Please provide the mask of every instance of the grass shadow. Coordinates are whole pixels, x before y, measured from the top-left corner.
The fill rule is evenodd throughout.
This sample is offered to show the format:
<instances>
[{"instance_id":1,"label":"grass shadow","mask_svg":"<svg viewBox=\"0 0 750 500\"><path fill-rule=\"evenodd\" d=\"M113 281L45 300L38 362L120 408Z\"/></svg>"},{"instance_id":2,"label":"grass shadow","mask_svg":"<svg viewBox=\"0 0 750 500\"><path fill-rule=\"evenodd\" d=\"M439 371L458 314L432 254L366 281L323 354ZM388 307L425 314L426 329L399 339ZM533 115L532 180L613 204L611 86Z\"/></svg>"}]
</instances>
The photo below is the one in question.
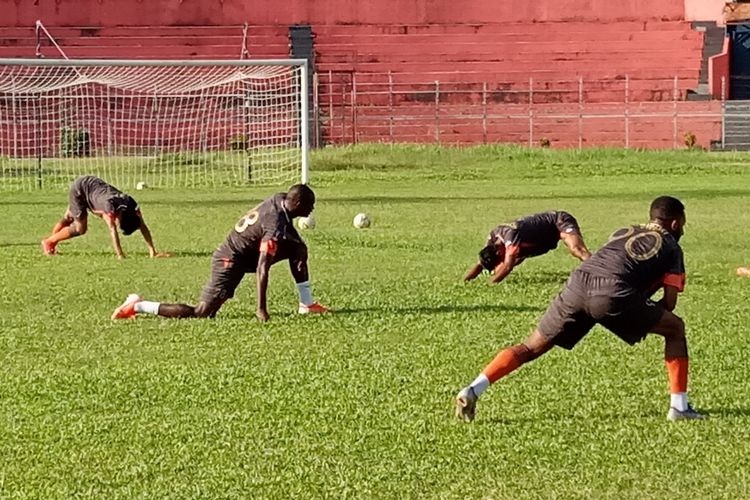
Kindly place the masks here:
<instances>
[{"instance_id":1,"label":"grass shadow","mask_svg":"<svg viewBox=\"0 0 750 500\"><path fill-rule=\"evenodd\" d=\"M332 314L355 314L372 312L402 314L434 314L464 312L506 312L510 311L519 312L538 312L544 310L539 307L523 305L519 306L476 304L474 305L449 305L398 307L381 307L359 308L350 308L334 309Z\"/></svg>"}]
</instances>

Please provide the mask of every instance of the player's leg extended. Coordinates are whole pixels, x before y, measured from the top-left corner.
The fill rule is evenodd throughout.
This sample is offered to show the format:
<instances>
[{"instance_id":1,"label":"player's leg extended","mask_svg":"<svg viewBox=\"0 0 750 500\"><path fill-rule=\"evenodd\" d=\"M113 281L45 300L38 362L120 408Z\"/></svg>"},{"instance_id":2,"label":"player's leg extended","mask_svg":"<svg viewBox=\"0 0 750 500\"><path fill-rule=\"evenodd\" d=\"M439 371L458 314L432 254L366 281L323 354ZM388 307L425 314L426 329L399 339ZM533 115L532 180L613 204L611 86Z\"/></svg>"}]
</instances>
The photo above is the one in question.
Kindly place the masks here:
<instances>
[{"instance_id":1,"label":"player's leg extended","mask_svg":"<svg viewBox=\"0 0 750 500\"><path fill-rule=\"evenodd\" d=\"M329 311L329 309L315 301L313 297L311 285L309 279L309 273L307 264L308 258L307 247L300 247L289 260L290 270L295 281L299 299L298 313L302 314L315 313L324 313Z\"/></svg>"},{"instance_id":2,"label":"player's leg extended","mask_svg":"<svg viewBox=\"0 0 750 500\"><path fill-rule=\"evenodd\" d=\"M668 413L668 419L673 420L696 419L702 419L706 416L695 411L689 403L687 395L688 387L688 372L689 360L684 321L672 312L664 310L658 322L649 331L664 337L665 341L665 362L670 384L670 409Z\"/></svg>"},{"instance_id":3,"label":"player's leg extended","mask_svg":"<svg viewBox=\"0 0 750 500\"><path fill-rule=\"evenodd\" d=\"M202 301L196 306L192 306L185 304L169 304L143 300L141 297L135 294L131 294L126 299L112 314L112 319L133 319L139 314L148 314L157 315L170 318L195 318L214 317L222 305L224 301L218 299L207 302Z\"/></svg>"},{"instance_id":4,"label":"player's leg extended","mask_svg":"<svg viewBox=\"0 0 750 500\"><path fill-rule=\"evenodd\" d=\"M465 421L473 421L475 413L476 402L481 394L492 384L514 371L524 364L536 359L554 346L552 340L540 333L537 329L522 343L503 349L495 357L483 370L470 385L461 390L456 399L456 417Z\"/></svg>"}]
</instances>

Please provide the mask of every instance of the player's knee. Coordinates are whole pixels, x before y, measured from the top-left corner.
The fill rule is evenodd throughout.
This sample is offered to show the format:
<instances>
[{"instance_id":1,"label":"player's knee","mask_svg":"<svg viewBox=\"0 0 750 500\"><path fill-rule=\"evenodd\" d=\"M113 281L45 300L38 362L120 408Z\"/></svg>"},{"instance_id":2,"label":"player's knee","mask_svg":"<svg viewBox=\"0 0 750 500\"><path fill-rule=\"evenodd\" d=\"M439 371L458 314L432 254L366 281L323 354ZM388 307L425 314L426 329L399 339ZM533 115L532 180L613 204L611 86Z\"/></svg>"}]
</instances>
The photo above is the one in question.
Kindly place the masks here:
<instances>
[{"instance_id":1,"label":"player's knee","mask_svg":"<svg viewBox=\"0 0 750 500\"><path fill-rule=\"evenodd\" d=\"M71 226L75 231L77 236L78 235L82 235L86 233L87 231L87 221L85 220L75 220Z\"/></svg>"},{"instance_id":2,"label":"player's knee","mask_svg":"<svg viewBox=\"0 0 750 500\"><path fill-rule=\"evenodd\" d=\"M214 317L221 306L221 303L207 302L200 302L193 310L194 317L199 318L205 318Z\"/></svg>"}]
</instances>

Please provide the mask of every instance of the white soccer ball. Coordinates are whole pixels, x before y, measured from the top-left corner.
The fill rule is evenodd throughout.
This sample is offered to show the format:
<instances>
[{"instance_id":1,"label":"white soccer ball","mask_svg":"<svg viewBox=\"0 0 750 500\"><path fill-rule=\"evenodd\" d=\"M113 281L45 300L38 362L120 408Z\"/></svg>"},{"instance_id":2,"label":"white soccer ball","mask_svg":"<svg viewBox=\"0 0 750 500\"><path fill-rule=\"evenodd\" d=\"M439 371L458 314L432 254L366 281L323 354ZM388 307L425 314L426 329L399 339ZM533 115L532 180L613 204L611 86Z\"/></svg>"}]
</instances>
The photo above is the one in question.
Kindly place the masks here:
<instances>
[{"instance_id":1,"label":"white soccer ball","mask_svg":"<svg viewBox=\"0 0 750 500\"><path fill-rule=\"evenodd\" d=\"M145 182L141 181L136 184L136 189L139 190L143 190L147 188L147 184Z\"/></svg>"},{"instance_id":2,"label":"white soccer ball","mask_svg":"<svg viewBox=\"0 0 750 500\"><path fill-rule=\"evenodd\" d=\"M316 225L316 220L311 216L306 217L300 217L297 222L298 228L302 230L314 229Z\"/></svg>"},{"instance_id":3,"label":"white soccer ball","mask_svg":"<svg viewBox=\"0 0 750 500\"><path fill-rule=\"evenodd\" d=\"M364 213L358 213L353 220L353 226L359 229L368 228L371 223L370 219L368 215Z\"/></svg>"}]
</instances>

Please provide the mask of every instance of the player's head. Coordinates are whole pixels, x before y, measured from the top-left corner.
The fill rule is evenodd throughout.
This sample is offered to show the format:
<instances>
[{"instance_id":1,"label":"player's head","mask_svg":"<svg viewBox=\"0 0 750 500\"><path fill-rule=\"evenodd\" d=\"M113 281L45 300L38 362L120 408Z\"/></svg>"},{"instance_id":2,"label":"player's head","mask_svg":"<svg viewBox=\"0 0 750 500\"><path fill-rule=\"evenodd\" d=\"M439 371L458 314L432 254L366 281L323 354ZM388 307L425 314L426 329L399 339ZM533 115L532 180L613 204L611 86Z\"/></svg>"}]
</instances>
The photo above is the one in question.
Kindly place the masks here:
<instances>
[{"instance_id":1,"label":"player's head","mask_svg":"<svg viewBox=\"0 0 750 500\"><path fill-rule=\"evenodd\" d=\"M127 236L139 229L141 225L141 217L138 211L132 208L128 208L118 214L119 226L123 234Z\"/></svg>"},{"instance_id":2,"label":"player's head","mask_svg":"<svg viewBox=\"0 0 750 500\"><path fill-rule=\"evenodd\" d=\"M493 243L488 243L479 253L479 260L482 267L488 271L492 272L498 264L503 261L505 254L505 246L497 247Z\"/></svg>"},{"instance_id":3,"label":"player's head","mask_svg":"<svg viewBox=\"0 0 750 500\"><path fill-rule=\"evenodd\" d=\"M683 234L686 221L685 208L682 202L676 198L669 196L661 196L653 200L650 209L650 220L656 222L673 235L678 240Z\"/></svg>"},{"instance_id":4,"label":"player's head","mask_svg":"<svg viewBox=\"0 0 750 500\"><path fill-rule=\"evenodd\" d=\"M286 198L287 209L293 217L301 216L304 217L309 216L313 210L315 202L315 195L311 188L304 184L296 184L291 187L288 192Z\"/></svg>"}]
</instances>

